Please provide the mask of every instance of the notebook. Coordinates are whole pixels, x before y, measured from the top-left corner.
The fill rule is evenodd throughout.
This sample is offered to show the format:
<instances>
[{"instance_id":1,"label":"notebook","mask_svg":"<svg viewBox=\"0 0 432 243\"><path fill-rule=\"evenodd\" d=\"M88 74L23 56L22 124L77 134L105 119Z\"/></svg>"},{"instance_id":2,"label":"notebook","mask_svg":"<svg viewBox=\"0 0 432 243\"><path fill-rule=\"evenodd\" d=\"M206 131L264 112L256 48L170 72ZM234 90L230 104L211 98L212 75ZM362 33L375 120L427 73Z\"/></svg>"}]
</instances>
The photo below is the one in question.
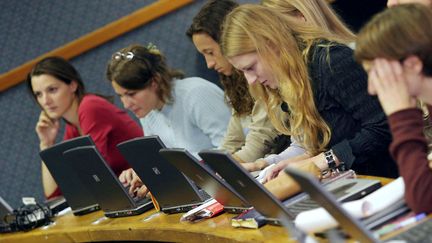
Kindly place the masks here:
<instances>
[{"instance_id":1,"label":"notebook","mask_svg":"<svg viewBox=\"0 0 432 243\"><path fill-rule=\"evenodd\" d=\"M94 144L90 136L87 135L64 141L54 145L44 150L40 151L39 155L44 162L54 179L60 188L68 204L71 208L74 215L83 215L100 209L94 197L83 183L79 180L77 175L70 165L64 162L63 152L70 149L81 146L92 145Z\"/></svg>"},{"instance_id":2,"label":"notebook","mask_svg":"<svg viewBox=\"0 0 432 243\"><path fill-rule=\"evenodd\" d=\"M252 207L229 185L218 176L207 166L203 163L199 162L196 158L185 149L161 149L159 152L162 156L179 170L194 181L199 187L203 189L217 201L224 206L225 211L233 213L240 213Z\"/></svg>"},{"instance_id":3,"label":"notebook","mask_svg":"<svg viewBox=\"0 0 432 243\"><path fill-rule=\"evenodd\" d=\"M270 224L280 225L281 223L278 217L281 213L281 206L283 209L283 214L293 221L300 210L308 210L319 206L315 202L311 202L304 193L287 200L283 203L274 197L265 187L252 177L253 176L234 160L229 153L223 151L207 150L199 153L206 163L208 164L219 174L245 199L260 213L264 215ZM349 179L341 179L328 184L332 186L331 190L337 192L346 198L350 198L363 196L380 187L380 182L375 180Z\"/></svg>"},{"instance_id":4,"label":"notebook","mask_svg":"<svg viewBox=\"0 0 432 243\"><path fill-rule=\"evenodd\" d=\"M351 216L333 196L327 191L320 184L315 178L308 174L291 168L286 168L285 172L294 178L299 183L303 190L307 193L324 208L338 221L341 228L353 238L362 242L380 242L380 240L375 238L371 231L367 229L364 223ZM428 217L428 219L392 238L384 240L398 242L432 242L432 219Z\"/></svg>"},{"instance_id":5,"label":"notebook","mask_svg":"<svg viewBox=\"0 0 432 243\"><path fill-rule=\"evenodd\" d=\"M129 140L121 143L116 146L141 179L158 202L161 210L165 213L175 213L186 212L197 206L201 205L205 201L211 197L203 191L198 189L191 181L159 154L159 150L166 147L158 136L147 136Z\"/></svg>"},{"instance_id":6,"label":"notebook","mask_svg":"<svg viewBox=\"0 0 432 243\"><path fill-rule=\"evenodd\" d=\"M83 146L71 149L64 152L65 162L69 164L76 172L78 176L94 196L95 198L107 217L120 217L140 214L154 207L153 206L151 199L147 198L140 200L132 198L111 169L107 164L96 148L95 146Z\"/></svg>"}]
</instances>

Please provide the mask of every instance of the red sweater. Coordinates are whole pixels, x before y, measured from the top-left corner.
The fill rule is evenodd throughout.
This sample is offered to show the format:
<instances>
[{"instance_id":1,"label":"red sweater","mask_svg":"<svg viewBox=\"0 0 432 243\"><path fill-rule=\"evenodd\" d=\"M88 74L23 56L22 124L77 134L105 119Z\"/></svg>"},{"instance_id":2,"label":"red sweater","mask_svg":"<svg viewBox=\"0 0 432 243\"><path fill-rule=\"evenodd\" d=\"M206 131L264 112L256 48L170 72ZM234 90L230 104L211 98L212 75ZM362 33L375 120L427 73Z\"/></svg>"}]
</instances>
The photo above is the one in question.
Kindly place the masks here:
<instances>
[{"instance_id":1,"label":"red sweater","mask_svg":"<svg viewBox=\"0 0 432 243\"><path fill-rule=\"evenodd\" d=\"M143 136L143 130L129 115L105 99L96 95L88 94L81 100L78 111L79 122L83 135L90 135L99 151L114 172L118 175L124 170L130 168L130 166L120 153L116 146L117 144L130 139ZM66 140L80 136L77 128L67 123L63 140ZM48 198L51 198L60 195L62 195L58 187Z\"/></svg>"},{"instance_id":2,"label":"red sweater","mask_svg":"<svg viewBox=\"0 0 432 243\"><path fill-rule=\"evenodd\" d=\"M424 120L422 110L415 108L410 108L395 113L389 116L389 122L393 137L393 141L390 147L390 151L395 160L397 161L400 175L402 176L405 184L405 199L409 207L416 212L432 212L432 172L427 159L427 150L428 146L427 141L423 133ZM429 111L432 112L432 107L428 106Z\"/></svg>"}]
</instances>

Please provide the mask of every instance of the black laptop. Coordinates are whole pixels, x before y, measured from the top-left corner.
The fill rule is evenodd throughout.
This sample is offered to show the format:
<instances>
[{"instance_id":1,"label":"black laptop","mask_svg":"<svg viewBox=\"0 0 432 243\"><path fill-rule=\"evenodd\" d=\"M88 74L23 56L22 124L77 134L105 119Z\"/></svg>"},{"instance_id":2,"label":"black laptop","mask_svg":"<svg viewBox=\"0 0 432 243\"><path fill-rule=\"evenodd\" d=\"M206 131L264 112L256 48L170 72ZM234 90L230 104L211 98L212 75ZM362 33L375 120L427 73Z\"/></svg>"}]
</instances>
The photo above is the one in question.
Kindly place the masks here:
<instances>
[{"instance_id":1,"label":"black laptop","mask_svg":"<svg viewBox=\"0 0 432 243\"><path fill-rule=\"evenodd\" d=\"M5 219L5 216L13 213L13 209L1 196L0 199L0 225L6 223L4 219Z\"/></svg>"},{"instance_id":2,"label":"black laptop","mask_svg":"<svg viewBox=\"0 0 432 243\"><path fill-rule=\"evenodd\" d=\"M293 220L299 212L319 207L317 203L309 199L304 192L290 199L283 203L274 197L263 185L253 178L251 174L247 171L232 158L230 154L224 151L206 150L199 153L206 163L225 179L230 185L260 213L267 218L268 223L280 225L280 222L277 217L280 212L280 206L282 206L284 211L289 217L290 220ZM347 198L356 198L363 196L380 187L380 182L376 180L350 179L341 179L328 184L333 186L332 191L340 196ZM356 197L352 194L358 195Z\"/></svg>"},{"instance_id":3,"label":"black laptop","mask_svg":"<svg viewBox=\"0 0 432 243\"><path fill-rule=\"evenodd\" d=\"M159 154L159 150L166 147L158 136L147 136L132 139L119 144L117 146L119 150L141 179L158 202L161 210L165 213L175 213L186 212L197 206L201 205L205 201L211 197L203 191L198 189L193 183L176 168L167 161L164 157Z\"/></svg>"},{"instance_id":4,"label":"black laptop","mask_svg":"<svg viewBox=\"0 0 432 243\"><path fill-rule=\"evenodd\" d=\"M228 184L217 175L207 166L203 163L199 162L196 158L185 149L162 149L158 152L180 171L193 180L196 184L224 206L225 211L233 213L240 213L252 207Z\"/></svg>"},{"instance_id":5,"label":"black laptop","mask_svg":"<svg viewBox=\"0 0 432 243\"><path fill-rule=\"evenodd\" d=\"M362 242L380 242L380 240L374 237L371 231L369 231L364 223L350 215L334 197L334 196L325 190L315 178L308 174L288 167L285 172L296 180L304 191L308 193L311 197L330 213L339 223L340 227L353 238ZM389 239L384 239L386 240L396 242L408 242L412 243L423 242L425 243L432 242L432 218L429 218L424 221L409 229Z\"/></svg>"},{"instance_id":6,"label":"black laptop","mask_svg":"<svg viewBox=\"0 0 432 243\"><path fill-rule=\"evenodd\" d=\"M130 196L125 188L97 150L95 146L83 146L71 149L64 152L65 162L72 166L83 183L84 183L95 198L107 217L120 217L140 214L153 208L152 200L148 198L137 199Z\"/></svg>"},{"instance_id":7,"label":"black laptop","mask_svg":"<svg viewBox=\"0 0 432 243\"><path fill-rule=\"evenodd\" d=\"M83 215L100 209L94 197L83 183L79 180L77 175L70 165L64 161L63 153L70 149L81 146L93 145L92 139L87 135L64 141L54 145L40 152L39 154L59 187L68 204L71 208L74 215Z\"/></svg>"}]
</instances>

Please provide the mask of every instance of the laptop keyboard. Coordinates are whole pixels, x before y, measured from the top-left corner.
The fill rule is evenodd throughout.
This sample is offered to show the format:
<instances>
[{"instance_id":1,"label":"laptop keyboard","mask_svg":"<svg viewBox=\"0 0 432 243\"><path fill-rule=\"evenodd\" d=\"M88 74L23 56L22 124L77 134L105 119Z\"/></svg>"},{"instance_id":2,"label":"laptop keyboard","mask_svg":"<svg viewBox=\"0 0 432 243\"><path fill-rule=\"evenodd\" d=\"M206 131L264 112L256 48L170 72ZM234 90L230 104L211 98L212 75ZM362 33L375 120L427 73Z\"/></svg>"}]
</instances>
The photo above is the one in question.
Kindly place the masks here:
<instances>
[{"instance_id":1,"label":"laptop keyboard","mask_svg":"<svg viewBox=\"0 0 432 243\"><path fill-rule=\"evenodd\" d=\"M315 201L308 197L298 202L288 206L287 209L295 216L302 212L320 207Z\"/></svg>"},{"instance_id":2,"label":"laptop keyboard","mask_svg":"<svg viewBox=\"0 0 432 243\"><path fill-rule=\"evenodd\" d=\"M403 240L407 242L418 243L428 243L432 242L432 218L429 218L428 220L417 225L400 234L393 238L391 238L391 241L396 240Z\"/></svg>"},{"instance_id":3,"label":"laptop keyboard","mask_svg":"<svg viewBox=\"0 0 432 243\"><path fill-rule=\"evenodd\" d=\"M202 189L198 189L198 193L199 195L203 200L204 201L208 200L208 199L212 198L206 191Z\"/></svg>"}]
</instances>

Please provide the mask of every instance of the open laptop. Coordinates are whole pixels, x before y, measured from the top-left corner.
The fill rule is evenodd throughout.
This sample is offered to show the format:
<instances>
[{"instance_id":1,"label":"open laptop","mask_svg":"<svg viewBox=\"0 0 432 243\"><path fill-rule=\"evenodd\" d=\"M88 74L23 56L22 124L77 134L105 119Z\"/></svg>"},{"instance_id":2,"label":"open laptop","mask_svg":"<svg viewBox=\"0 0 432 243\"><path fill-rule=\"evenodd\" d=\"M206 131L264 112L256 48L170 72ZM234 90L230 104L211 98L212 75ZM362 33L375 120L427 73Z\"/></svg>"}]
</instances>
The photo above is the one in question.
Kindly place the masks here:
<instances>
[{"instance_id":1,"label":"open laptop","mask_svg":"<svg viewBox=\"0 0 432 243\"><path fill-rule=\"evenodd\" d=\"M0 233L6 233L11 232L13 231L13 227L9 224L6 218L7 215L13 215L13 209L0 195Z\"/></svg>"},{"instance_id":2,"label":"open laptop","mask_svg":"<svg viewBox=\"0 0 432 243\"><path fill-rule=\"evenodd\" d=\"M90 136L86 135L61 142L41 151L39 154L56 182L60 188L68 204L71 208L74 215L83 215L100 209L93 195L88 190L86 186L79 180L77 175L70 165L64 162L63 152L76 147L90 145L94 144Z\"/></svg>"},{"instance_id":3,"label":"open laptop","mask_svg":"<svg viewBox=\"0 0 432 243\"><path fill-rule=\"evenodd\" d=\"M219 174L245 199L260 213L267 218L268 223L280 225L277 215L280 211L279 206L282 206L291 220L295 219L296 215L301 211L307 210L319 207L317 203L308 199L307 194L302 193L283 203L274 197L265 187L252 177L253 176L234 160L228 152L212 150L206 150L199 153L203 160ZM365 195L375 190L381 186L380 182L376 180L350 179L341 179L328 184L333 186L330 190L346 198L357 198ZM357 194L357 197L352 196Z\"/></svg>"},{"instance_id":4,"label":"open laptop","mask_svg":"<svg viewBox=\"0 0 432 243\"><path fill-rule=\"evenodd\" d=\"M176 168L167 161L164 157L159 154L159 150L166 147L158 136L148 136L131 139L116 145L124 157L132 167L155 198L160 206L161 211L168 214L173 213L187 212L193 208L200 205L206 200L210 198L204 191L200 190L186 177Z\"/></svg>"},{"instance_id":5,"label":"open laptop","mask_svg":"<svg viewBox=\"0 0 432 243\"><path fill-rule=\"evenodd\" d=\"M64 152L64 156L65 162L72 166L81 180L88 188L95 198L107 217L120 217L140 214L154 207L150 198L135 199L130 196L125 188L97 150L95 146L83 146L71 149Z\"/></svg>"},{"instance_id":6,"label":"open laptop","mask_svg":"<svg viewBox=\"0 0 432 243\"><path fill-rule=\"evenodd\" d=\"M196 184L224 206L225 211L233 213L240 213L252 207L233 189L233 188L214 173L211 169L200 162L191 154L185 149L162 149L158 152L180 171L193 180Z\"/></svg>"},{"instance_id":7,"label":"open laptop","mask_svg":"<svg viewBox=\"0 0 432 243\"><path fill-rule=\"evenodd\" d=\"M1 196L0 199L0 224L2 224L7 223L4 220L5 216L13 213L13 209Z\"/></svg>"},{"instance_id":8,"label":"open laptop","mask_svg":"<svg viewBox=\"0 0 432 243\"><path fill-rule=\"evenodd\" d=\"M371 231L367 229L364 223L350 215L334 197L327 191L320 184L315 178L308 174L291 168L286 168L285 172L296 180L300 185L302 189L306 192L335 218L344 231L348 233L351 237L362 242L380 242L380 240L374 237ZM389 239L385 239L385 240L397 242L432 242L432 218L428 218L428 219L409 229Z\"/></svg>"}]
</instances>

